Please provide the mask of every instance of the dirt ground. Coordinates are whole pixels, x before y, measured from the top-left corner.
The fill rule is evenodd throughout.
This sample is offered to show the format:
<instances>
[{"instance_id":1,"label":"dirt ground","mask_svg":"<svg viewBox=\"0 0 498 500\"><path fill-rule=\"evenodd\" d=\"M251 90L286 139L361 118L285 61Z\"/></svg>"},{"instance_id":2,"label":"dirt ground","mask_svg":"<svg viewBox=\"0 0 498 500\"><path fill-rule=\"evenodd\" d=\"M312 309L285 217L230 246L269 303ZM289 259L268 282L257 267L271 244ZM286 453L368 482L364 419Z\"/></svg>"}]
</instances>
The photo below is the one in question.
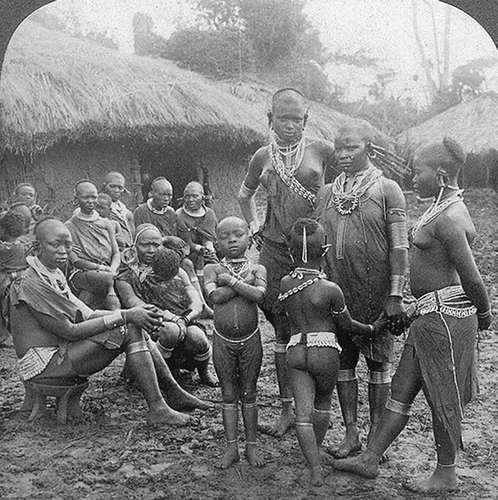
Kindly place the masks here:
<instances>
[{"instance_id":1,"label":"dirt ground","mask_svg":"<svg viewBox=\"0 0 498 500\"><path fill-rule=\"evenodd\" d=\"M264 469L251 468L244 460L225 471L219 471L213 464L224 448L219 389L198 386L197 377L183 379L187 389L201 397L215 402L215 408L205 412L195 411L196 423L188 428L152 430L145 426L145 406L140 393L125 384L119 376L123 362L122 356L102 373L94 377L81 401L86 418L66 426L58 426L52 411L35 423L26 423L26 416L19 413L24 391L16 370L16 359L13 349L1 349L0 357L0 499L89 499L93 500L132 499L303 499L312 498L377 499L409 499L419 497L402 488L403 481L413 476L429 474L436 463L429 410L422 396L417 397L413 416L405 430L388 451L388 459L376 480L364 480L326 467L326 484L319 488L310 487L307 469L293 430L280 440L261 433L259 438L261 453L268 463ZM480 395L466 410L463 437L465 449L460 455L457 472L460 480L460 491L440 498L457 499L498 499L498 336L492 331L480 333L479 352ZM498 304L496 253L498 246L498 221L497 198L493 191L477 191L466 194L469 207L480 235L475 247L475 254L497 312ZM276 381L272 359L273 345L271 327L262 320L265 359L258 385L261 423L271 423L278 414ZM366 392L366 371L363 363L359 368L360 388L359 418L364 436L367 428L368 408ZM338 404L333 401L332 424L325 441L325 449L339 441L343 432ZM426 208L411 200L409 213L412 219ZM400 338L397 343L398 357L404 342ZM243 449L243 429L240 425L240 444Z\"/></svg>"}]
</instances>

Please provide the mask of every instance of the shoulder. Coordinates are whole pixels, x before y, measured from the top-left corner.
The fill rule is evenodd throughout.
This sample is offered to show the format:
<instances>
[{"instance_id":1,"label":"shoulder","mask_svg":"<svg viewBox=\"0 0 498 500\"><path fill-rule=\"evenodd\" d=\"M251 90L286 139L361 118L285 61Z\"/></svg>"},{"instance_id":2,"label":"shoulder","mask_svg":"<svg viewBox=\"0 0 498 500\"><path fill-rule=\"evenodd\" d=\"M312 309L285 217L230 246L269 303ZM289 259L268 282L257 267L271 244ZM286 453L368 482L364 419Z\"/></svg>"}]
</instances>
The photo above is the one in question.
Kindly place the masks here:
<instances>
[{"instance_id":1,"label":"shoulder","mask_svg":"<svg viewBox=\"0 0 498 500\"><path fill-rule=\"evenodd\" d=\"M405 198L402 190L398 183L395 181L382 176L379 180L379 182L382 188L383 193L385 197L388 201L392 201L405 203Z\"/></svg>"},{"instance_id":2,"label":"shoulder","mask_svg":"<svg viewBox=\"0 0 498 500\"><path fill-rule=\"evenodd\" d=\"M444 229L450 232L460 228L464 230L474 229L474 225L472 221L466 205L462 202L458 202L449 206L436 220L438 223L438 229Z\"/></svg>"},{"instance_id":3,"label":"shoulder","mask_svg":"<svg viewBox=\"0 0 498 500\"><path fill-rule=\"evenodd\" d=\"M268 160L268 156L267 147L269 146L263 146L258 149L253 155L250 161L249 166L253 168L260 167L262 168L267 161Z\"/></svg>"},{"instance_id":4,"label":"shoulder","mask_svg":"<svg viewBox=\"0 0 498 500\"><path fill-rule=\"evenodd\" d=\"M266 274L266 271L267 273L266 267L261 264L250 264L250 270L254 273L260 274L262 273Z\"/></svg>"},{"instance_id":5,"label":"shoulder","mask_svg":"<svg viewBox=\"0 0 498 500\"><path fill-rule=\"evenodd\" d=\"M147 204L145 203L141 203L135 208L134 213L136 214L148 209Z\"/></svg>"}]
</instances>

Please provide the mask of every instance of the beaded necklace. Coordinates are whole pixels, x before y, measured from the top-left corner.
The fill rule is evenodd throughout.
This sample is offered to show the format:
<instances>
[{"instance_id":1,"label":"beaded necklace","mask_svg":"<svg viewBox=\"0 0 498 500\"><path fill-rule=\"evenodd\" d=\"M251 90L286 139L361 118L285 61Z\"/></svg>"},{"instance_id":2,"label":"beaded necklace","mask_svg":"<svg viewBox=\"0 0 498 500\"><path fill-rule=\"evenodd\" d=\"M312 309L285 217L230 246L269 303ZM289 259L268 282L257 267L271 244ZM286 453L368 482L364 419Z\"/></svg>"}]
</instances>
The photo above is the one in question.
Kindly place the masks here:
<instances>
[{"instance_id":1,"label":"beaded necklace","mask_svg":"<svg viewBox=\"0 0 498 500\"><path fill-rule=\"evenodd\" d=\"M356 186L353 182L353 186L350 191L346 192L346 176L343 172L336 178L332 185L332 201L337 211L341 215L349 215L358 207L360 200L368 190L382 175L382 171L372 166L364 172L360 182Z\"/></svg>"},{"instance_id":2,"label":"beaded necklace","mask_svg":"<svg viewBox=\"0 0 498 500\"><path fill-rule=\"evenodd\" d=\"M289 297L301 291L317 282L322 279L326 279L327 278L326 274L319 270L306 268L302 268L298 267L290 272L289 274L292 278L303 279L305 274L315 276L306 281L292 288L284 293L280 293L278 297L278 301L283 301Z\"/></svg>"},{"instance_id":3,"label":"beaded necklace","mask_svg":"<svg viewBox=\"0 0 498 500\"><path fill-rule=\"evenodd\" d=\"M278 150L277 161L279 165L286 173L288 175L292 176L300 166L304 157L305 149L305 140L303 135L297 143L290 145L279 145L276 140L272 140L273 149Z\"/></svg>"},{"instance_id":4,"label":"beaded necklace","mask_svg":"<svg viewBox=\"0 0 498 500\"><path fill-rule=\"evenodd\" d=\"M412 235L415 236L420 229L428 224L434 220L447 208L451 205L455 203L463 200L463 190L459 189L454 192L446 198L441 200L442 189L439 196L434 202L424 213L412 228Z\"/></svg>"},{"instance_id":5,"label":"beaded necklace","mask_svg":"<svg viewBox=\"0 0 498 500\"><path fill-rule=\"evenodd\" d=\"M232 259L228 259L225 257L221 260L221 264L229 271L229 273L233 276L238 279L242 279L247 272L249 268L250 264L249 260L246 258Z\"/></svg>"}]
</instances>

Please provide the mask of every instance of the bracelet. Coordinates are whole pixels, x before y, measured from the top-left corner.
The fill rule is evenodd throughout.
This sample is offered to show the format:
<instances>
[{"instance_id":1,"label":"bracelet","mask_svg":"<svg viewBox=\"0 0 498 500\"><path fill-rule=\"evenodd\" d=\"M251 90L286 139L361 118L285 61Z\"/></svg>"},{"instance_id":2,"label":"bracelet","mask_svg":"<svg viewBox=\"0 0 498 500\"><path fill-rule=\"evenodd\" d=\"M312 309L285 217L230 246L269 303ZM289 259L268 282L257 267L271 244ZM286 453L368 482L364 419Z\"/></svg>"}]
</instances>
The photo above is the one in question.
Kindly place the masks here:
<instances>
[{"instance_id":1,"label":"bracelet","mask_svg":"<svg viewBox=\"0 0 498 500\"><path fill-rule=\"evenodd\" d=\"M373 335L375 331L375 329L374 325L370 324L367 326L369 326L371 330L370 335Z\"/></svg>"},{"instance_id":2,"label":"bracelet","mask_svg":"<svg viewBox=\"0 0 498 500\"><path fill-rule=\"evenodd\" d=\"M479 319L485 319L491 316L491 309L488 309L488 310L482 313L479 313L478 311L477 315Z\"/></svg>"},{"instance_id":3,"label":"bracelet","mask_svg":"<svg viewBox=\"0 0 498 500\"><path fill-rule=\"evenodd\" d=\"M112 313L103 317L103 321L106 328L106 329L110 330L122 325L125 324L125 319L124 321L123 312L125 311L117 310Z\"/></svg>"},{"instance_id":4,"label":"bracelet","mask_svg":"<svg viewBox=\"0 0 498 500\"><path fill-rule=\"evenodd\" d=\"M392 296L403 297L403 291L406 280L405 276L401 275L392 275L390 279L391 286L389 295Z\"/></svg>"},{"instance_id":5,"label":"bracelet","mask_svg":"<svg viewBox=\"0 0 498 500\"><path fill-rule=\"evenodd\" d=\"M235 277L232 277L230 283L229 281L229 285L230 287L234 287L236 283L238 283L239 280Z\"/></svg>"}]
</instances>

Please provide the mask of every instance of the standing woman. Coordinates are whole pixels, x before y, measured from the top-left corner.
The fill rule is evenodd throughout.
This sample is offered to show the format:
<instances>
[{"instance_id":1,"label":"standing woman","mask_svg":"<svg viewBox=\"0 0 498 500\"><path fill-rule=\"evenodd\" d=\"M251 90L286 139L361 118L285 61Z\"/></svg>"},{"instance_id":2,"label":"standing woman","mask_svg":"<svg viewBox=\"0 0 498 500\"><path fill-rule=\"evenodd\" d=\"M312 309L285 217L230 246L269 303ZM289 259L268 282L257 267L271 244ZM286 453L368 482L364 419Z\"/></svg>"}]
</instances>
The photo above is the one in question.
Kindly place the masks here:
<instances>
[{"instance_id":1,"label":"standing woman","mask_svg":"<svg viewBox=\"0 0 498 500\"><path fill-rule=\"evenodd\" d=\"M290 337L290 326L282 305L278 300L280 280L293 269L294 265L286 241L285 234L299 218L308 216L313 212L317 193L324 182L325 170L333 154L333 146L327 142L306 137L304 133L307 117L305 97L297 90L290 88L279 89L272 97L272 110L268 115L270 127L273 133L273 139L269 145L261 148L255 153L250 162L248 171L239 192L239 202L244 217L249 225L251 233L256 243L261 249L259 263L266 267L268 274L268 285L265 299L260 305L266 317L275 330L276 341L275 348L275 360L282 410L280 419L270 431L272 435L281 436L293 425L292 394L289 382L286 360L286 346ZM267 192L267 205L265 224L260 229L256 211L255 194L261 184Z\"/></svg>"}]
</instances>

